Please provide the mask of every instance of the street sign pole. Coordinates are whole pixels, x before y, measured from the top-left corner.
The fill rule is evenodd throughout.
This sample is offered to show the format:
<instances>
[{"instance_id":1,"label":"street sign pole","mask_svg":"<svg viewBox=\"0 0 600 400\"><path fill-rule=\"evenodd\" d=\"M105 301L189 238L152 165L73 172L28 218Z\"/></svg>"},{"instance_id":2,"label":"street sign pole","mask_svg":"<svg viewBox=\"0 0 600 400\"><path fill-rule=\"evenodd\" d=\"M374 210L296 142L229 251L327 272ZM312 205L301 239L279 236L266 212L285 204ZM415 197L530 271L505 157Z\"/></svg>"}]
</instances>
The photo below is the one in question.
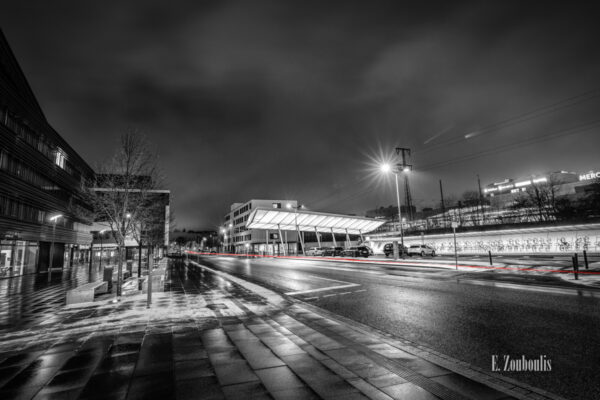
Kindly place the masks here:
<instances>
[{"instance_id":1,"label":"street sign pole","mask_svg":"<svg viewBox=\"0 0 600 400\"><path fill-rule=\"evenodd\" d=\"M455 261L455 267L457 271L458 269L458 263L457 252L456 233L456 227L458 227L458 222L456 221L452 221L452 225L454 241L454 245Z\"/></svg>"}]
</instances>

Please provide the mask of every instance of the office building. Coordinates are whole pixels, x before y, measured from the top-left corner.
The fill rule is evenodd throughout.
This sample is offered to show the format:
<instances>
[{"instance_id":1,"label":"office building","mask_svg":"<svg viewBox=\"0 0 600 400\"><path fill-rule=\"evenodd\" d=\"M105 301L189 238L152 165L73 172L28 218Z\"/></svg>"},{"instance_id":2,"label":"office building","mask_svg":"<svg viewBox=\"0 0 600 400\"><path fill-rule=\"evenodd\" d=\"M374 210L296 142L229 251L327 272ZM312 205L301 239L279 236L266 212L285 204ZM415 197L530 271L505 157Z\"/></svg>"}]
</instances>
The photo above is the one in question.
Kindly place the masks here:
<instances>
[{"instance_id":1,"label":"office building","mask_svg":"<svg viewBox=\"0 0 600 400\"><path fill-rule=\"evenodd\" d=\"M298 248L298 233L294 230L281 230L281 236L277 230L247 229L246 222L251 212L258 207L267 207L275 209L286 209L286 207L296 208L298 204L296 200L264 200L254 199L243 203L235 203L230 206L230 212L225 215L223 225L220 232L223 236L223 251L237 254L249 252L268 254L297 254Z\"/></svg>"},{"instance_id":2,"label":"office building","mask_svg":"<svg viewBox=\"0 0 600 400\"><path fill-rule=\"evenodd\" d=\"M0 32L0 277L48 271L50 263L50 254L53 254L52 268L61 268L86 255L92 239L89 229L91 210L83 198L81 190L85 181L93 176L93 170L61 136L50 126L1 30Z\"/></svg>"}]
</instances>

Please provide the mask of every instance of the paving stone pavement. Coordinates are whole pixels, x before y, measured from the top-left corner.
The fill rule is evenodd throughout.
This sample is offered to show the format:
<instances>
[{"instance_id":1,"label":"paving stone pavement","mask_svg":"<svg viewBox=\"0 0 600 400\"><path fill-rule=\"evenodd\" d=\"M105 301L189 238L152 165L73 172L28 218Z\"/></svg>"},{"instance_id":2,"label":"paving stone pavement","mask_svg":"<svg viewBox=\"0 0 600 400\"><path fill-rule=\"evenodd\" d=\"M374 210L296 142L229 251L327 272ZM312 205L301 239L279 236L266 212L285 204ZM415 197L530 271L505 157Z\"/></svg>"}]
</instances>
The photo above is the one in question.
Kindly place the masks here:
<instances>
[{"instance_id":1,"label":"paving stone pavement","mask_svg":"<svg viewBox=\"0 0 600 400\"><path fill-rule=\"evenodd\" d=\"M11 330L17 330L35 324L48 317L65 305L65 295L66 291L83 284L97 281L102 278L99 272L99 265L95 264L90 272L88 263L75 263L72 267L61 270L53 270L49 283L47 274L31 274L10 278L0 279L0 331Z\"/></svg>"},{"instance_id":2,"label":"paving stone pavement","mask_svg":"<svg viewBox=\"0 0 600 400\"><path fill-rule=\"evenodd\" d=\"M90 303L77 307L63 307L54 313L52 320L41 319L23 329L0 329L0 399L335 399L480 399L485 400L558 398L550 394L476 370L433 351L324 312L309 305L285 300L278 304L269 302L234 278L230 279L207 268L173 262L165 280L165 292L156 294L149 310L144 296L133 296L115 304L109 301Z\"/></svg>"}]
</instances>

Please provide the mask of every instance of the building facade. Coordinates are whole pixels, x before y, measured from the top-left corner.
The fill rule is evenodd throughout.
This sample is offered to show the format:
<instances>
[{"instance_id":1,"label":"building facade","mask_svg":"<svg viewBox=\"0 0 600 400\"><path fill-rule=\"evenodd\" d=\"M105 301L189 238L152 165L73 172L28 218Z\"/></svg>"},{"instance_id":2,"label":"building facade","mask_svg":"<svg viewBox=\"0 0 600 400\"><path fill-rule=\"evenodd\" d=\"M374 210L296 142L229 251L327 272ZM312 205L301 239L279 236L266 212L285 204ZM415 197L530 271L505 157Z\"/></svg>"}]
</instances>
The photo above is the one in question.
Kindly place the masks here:
<instances>
[{"instance_id":1,"label":"building facade","mask_svg":"<svg viewBox=\"0 0 600 400\"><path fill-rule=\"evenodd\" d=\"M248 252L276 255L283 254L297 254L298 248L298 235L296 231L292 230L281 231L281 238L279 232L275 230L247 229L246 224L248 217L253 210L258 207L267 207L277 209L287 208L285 207L297 208L298 204L296 200L272 200L255 199L242 203L235 203L230 206L230 212L224 216L224 221L220 232L223 236L223 251L231 253L242 254Z\"/></svg>"},{"instance_id":2,"label":"building facade","mask_svg":"<svg viewBox=\"0 0 600 400\"><path fill-rule=\"evenodd\" d=\"M593 171L580 173L561 171L551 172L540 175L534 175L528 176L518 179L507 178L500 182L491 183L485 186L483 190L483 196L490 199L494 199L496 203L507 204L520 194L527 191L531 187L537 185L550 185L554 187L556 196L566 196L586 193L589 186L600 182L600 171Z\"/></svg>"},{"instance_id":3,"label":"building facade","mask_svg":"<svg viewBox=\"0 0 600 400\"><path fill-rule=\"evenodd\" d=\"M91 209L82 196L82 188L85 181L93 175L93 170L49 124L1 30L0 33L0 277L48 271L50 263L50 254L53 254L52 268L60 268L87 253L92 239L89 229Z\"/></svg>"}]
</instances>

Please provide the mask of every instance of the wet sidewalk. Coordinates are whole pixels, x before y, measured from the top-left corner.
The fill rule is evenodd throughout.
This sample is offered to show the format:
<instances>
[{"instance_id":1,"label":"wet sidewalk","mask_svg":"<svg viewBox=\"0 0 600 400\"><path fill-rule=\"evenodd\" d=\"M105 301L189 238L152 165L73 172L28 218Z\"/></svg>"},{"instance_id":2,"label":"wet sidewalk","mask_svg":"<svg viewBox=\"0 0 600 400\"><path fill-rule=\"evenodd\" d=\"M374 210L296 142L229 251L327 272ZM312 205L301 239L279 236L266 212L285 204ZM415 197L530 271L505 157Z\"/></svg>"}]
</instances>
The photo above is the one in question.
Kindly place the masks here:
<instances>
[{"instance_id":1,"label":"wet sidewalk","mask_svg":"<svg viewBox=\"0 0 600 400\"><path fill-rule=\"evenodd\" d=\"M90 272L89 263L74 263L74 265L61 271L53 270L49 282L47 273L31 274L0 279L0 331L14 329L18 329L39 323L41 319L46 318L62 308L65 304L67 291L81 285L102 279L98 265L94 265Z\"/></svg>"},{"instance_id":2,"label":"wet sidewalk","mask_svg":"<svg viewBox=\"0 0 600 400\"><path fill-rule=\"evenodd\" d=\"M108 301L61 308L52 318L22 330L0 331L0 398L5 399L382 399L557 399L553 395L475 368L413 343L393 337L301 303L295 303L263 288L205 267L179 264L167 269L165 292L155 295L153 305L148 310L145 296L133 296L115 304Z\"/></svg>"}]
</instances>

